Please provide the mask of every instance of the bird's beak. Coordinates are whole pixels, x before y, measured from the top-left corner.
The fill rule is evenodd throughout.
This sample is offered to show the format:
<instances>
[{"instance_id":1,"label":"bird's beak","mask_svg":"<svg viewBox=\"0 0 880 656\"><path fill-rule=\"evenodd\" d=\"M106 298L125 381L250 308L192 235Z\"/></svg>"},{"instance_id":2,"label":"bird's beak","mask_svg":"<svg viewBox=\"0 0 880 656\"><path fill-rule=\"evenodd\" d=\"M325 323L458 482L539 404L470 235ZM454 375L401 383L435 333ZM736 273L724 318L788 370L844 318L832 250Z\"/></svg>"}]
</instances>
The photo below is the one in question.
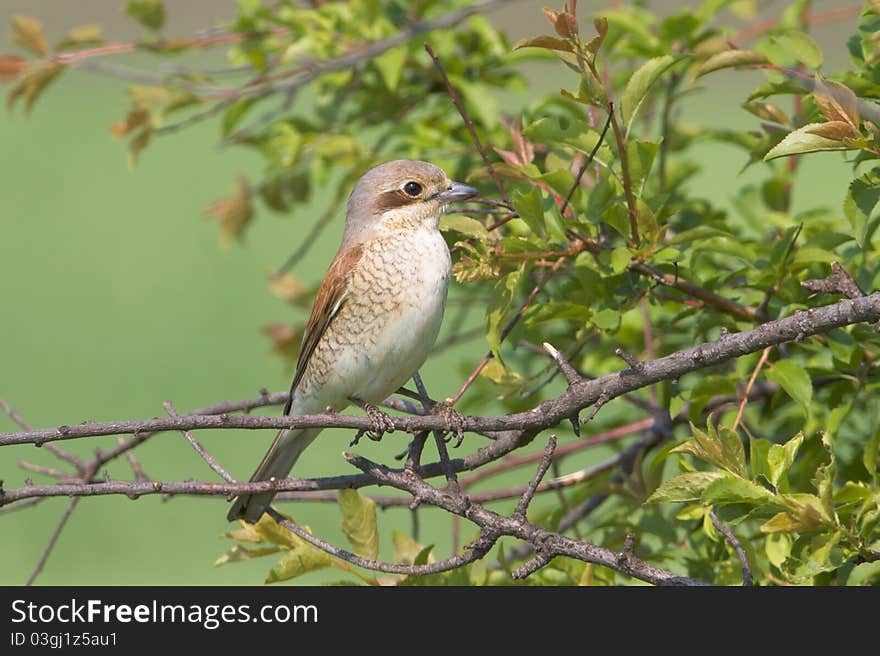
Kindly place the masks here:
<instances>
[{"instance_id":1,"label":"bird's beak","mask_svg":"<svg viewBox=\"0 0 880 656\"><path fill-rule=\"evenodd\" d=\"M436 197L444 204L451 202L466 200L479 194L477 189L459 182L452 181L448 189L438 193Z\"/></svg>"}]
</instances>

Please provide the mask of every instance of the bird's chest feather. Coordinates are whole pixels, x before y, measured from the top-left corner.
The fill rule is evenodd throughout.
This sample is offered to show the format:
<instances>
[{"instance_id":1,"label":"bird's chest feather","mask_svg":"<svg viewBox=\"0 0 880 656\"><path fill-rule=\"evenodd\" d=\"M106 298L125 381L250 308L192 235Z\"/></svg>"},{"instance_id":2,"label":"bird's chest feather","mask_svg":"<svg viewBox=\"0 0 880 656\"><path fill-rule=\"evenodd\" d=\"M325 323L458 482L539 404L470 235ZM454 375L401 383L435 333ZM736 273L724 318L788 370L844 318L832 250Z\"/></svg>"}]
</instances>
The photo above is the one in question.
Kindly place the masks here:
<instances>
[{"instance_id":1,"label":"bird's chest feather","mask_svg":"<svg viewBox=\"0 0 880 656\"><path fill-rule=\"evenodd\" d=\"M364 369L357 383L364 401L380 401L406 382L424 362L438 335L444 311L451 266L449 252L439 231L416 231L409 239L387 242L376 249L375 269L363 271L364 282L371 278L373 290L359 300L370 304L375 309L366 324L360 326L359 360Z\"/></svg>"}]
</instances>

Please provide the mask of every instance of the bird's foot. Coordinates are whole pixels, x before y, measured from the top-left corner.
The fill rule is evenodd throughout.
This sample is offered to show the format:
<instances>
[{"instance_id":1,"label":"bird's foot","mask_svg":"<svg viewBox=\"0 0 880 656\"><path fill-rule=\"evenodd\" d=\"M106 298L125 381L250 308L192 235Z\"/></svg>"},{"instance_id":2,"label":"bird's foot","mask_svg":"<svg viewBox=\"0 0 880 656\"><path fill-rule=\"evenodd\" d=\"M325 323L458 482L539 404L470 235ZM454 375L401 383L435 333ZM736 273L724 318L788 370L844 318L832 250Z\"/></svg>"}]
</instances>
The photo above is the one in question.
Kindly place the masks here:
<instances>
[{"instance_id":1,"label":"bird's foot","mask_svg":"<svg viewBox=\"0 0 880 656\"><path fill-rule=\"evenodd\" d=\"M359 430L350 444L350 446L356 445L362 436L366 435L370 439L374 441L380 441L385 432L389 433L394 432L395 428L390 416L373 404L356 399L351 400L364 411L371 422L373 428Z\"/></svg>"},{"instance_id":2,"label":"bird's foot","mask_svg":"<svg viewBox=\"0 0 880 656\"><path fill-rule=\"evenodd\" d=\"M454 435L456 440L453 447L459 447L463 441L465 420L463 415L451 405L451 399L444 400L446 401L435 403L431 408L431 413L443 417L446 423L446 430Z\"/></svg>"}]
</instances>

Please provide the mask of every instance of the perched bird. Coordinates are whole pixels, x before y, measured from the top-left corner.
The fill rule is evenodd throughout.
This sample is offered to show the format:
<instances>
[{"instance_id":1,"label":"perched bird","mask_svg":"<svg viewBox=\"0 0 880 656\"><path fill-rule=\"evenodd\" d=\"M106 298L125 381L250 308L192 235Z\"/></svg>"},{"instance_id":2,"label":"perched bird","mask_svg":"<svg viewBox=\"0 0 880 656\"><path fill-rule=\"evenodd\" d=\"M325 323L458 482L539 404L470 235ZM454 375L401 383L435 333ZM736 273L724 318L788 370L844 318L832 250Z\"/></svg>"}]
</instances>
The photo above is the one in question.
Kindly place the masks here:
<instances>
[{"instance_id":1,"label":"perched bird","mask_svg":"<svg viewBox=\"0 0 880 656\"><path fill-rule=\"evenodd\" d=\"M364 409L379 428L387 417L374 406L402 387L423 364L438 335L444 311L451 268L450 254L439 229L439 218L448 203L469 199L478 193L475 188L450 180L440 168L423 161L395 160L371 168L358 180L349 198L341 245L320 285L304 335L285 415L318 414L328 408L338 412L353 402ZM321 429L281 429L250 481L285 478L305 448L315 439ZM240 519L255 523L270 505L274 492L240 495L226 517L231 521Z\"/></svg>"}]
</instances>

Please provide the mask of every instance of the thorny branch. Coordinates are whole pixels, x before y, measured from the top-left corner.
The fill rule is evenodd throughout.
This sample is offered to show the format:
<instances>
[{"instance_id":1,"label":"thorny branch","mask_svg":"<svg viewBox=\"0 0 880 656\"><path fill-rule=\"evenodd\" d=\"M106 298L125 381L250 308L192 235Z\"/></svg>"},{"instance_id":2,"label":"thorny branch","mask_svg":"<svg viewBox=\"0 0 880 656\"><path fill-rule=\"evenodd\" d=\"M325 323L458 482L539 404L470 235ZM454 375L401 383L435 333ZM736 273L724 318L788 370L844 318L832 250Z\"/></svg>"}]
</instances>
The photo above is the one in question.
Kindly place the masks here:
<instances>
[{"instance_id":1,"label":"thorny branch","mask_svg":"<svg viewBox=\"0 0 880 656\"><path fill-rule=\"evenodd\" d=\"M589 380L580 380L557 397L543 402L529 411L499 416L463 416L461 428L466 432L537 431L552 427L576 412L595 404L602 396L608 400L663 380L677 380L683 375L785 342L797 340L855 323L880 321L880 291L867 296L839 301L830 305L797 312L789 317L769 322L747 331L723 334L719 339L676 352L661 358L639 362L638 366ZM52 442L95 436L201 429L222 429L339 428L368 429L372 426L368 417L329 413L295 416L241 416L202 413L183 416L109 422L88 422L77 425L0 434L0 446L19 444L41 445ZM447 419L436 414L419 416L392 418L396 430L412 433L423 430L447 430ZM502 450L508 445L504 435L487 448ZM10 490L0 499L0 503L8 503L14 491Z\"/></svg>"},{"instance_id":2,"label":"thorny branch","mask_svg":"<svg viewBox=\"0 0 880 656\"><path fill-rule=\"evenodd\" d=\"M240 428L256 429L305 426L369 428L367 418L338 414L324 414L295 417L238 416L228 414L282 402L287 395L263 392L259 398L232 403L221 403L188 415L120 422L92 423L38 430L19 422L25 430L0 435L0 446L19 444L49 445L57 441L103 435L133 435L118 446L98 454L74 480L0 491L0 505L15 509L36 499L59 495L73 498L33 576L38 573L78 497L121 493L133 499L148 494L222 496L261 491L311 492L385 484L410 494L418 503L432 505L477 524L482 539L462 554L431 567L455 567L485 554L498 537L505 535L522 539L536 555L516 572L528 576L559 554L605 566L652 583L691 584L700 583L659 569L641 561L628 551L619 553L536 526L525 518L526 507L536 493L573 484L621 464L624 454L590 469L540 482L552 462L553 450L549 446L530 485L477 495L468 495L465 487L441 490L428 484L425 479L453 472L471 471L501 459L531 441L541 430L550 428L594 403L603 402L663 380L679 379L682 375L784 342L822 333L853 323L880 321L880 292L812 309L740 333L724 334L720 339L652 360L639 361L620 372L593 379L582 378L551 345L550 350L570 384L564 392L526 412L494 417L462 416L461 426L464 431L489 433L495 440L466 457L420 465L416 477L411 470L390 468L351 454L346 458L361 470L361 474L314 479L235 483L92 480L99 469L110 459L122 455L158 432ZM393 418L396 428L410 432L448 430L448 419L432 413ZM495 499L517 497L521 499L513 515L508 518L481 505ZM403 573L420 573L405 566L363 561L348 561L370 568ZM320 548L333 549L336 556L348 559L348 554L315 538L301 536ZM585 513L596 506L588 500ZM568 514L581 512L577 507Z\"/></svg>"}]
</instances>

